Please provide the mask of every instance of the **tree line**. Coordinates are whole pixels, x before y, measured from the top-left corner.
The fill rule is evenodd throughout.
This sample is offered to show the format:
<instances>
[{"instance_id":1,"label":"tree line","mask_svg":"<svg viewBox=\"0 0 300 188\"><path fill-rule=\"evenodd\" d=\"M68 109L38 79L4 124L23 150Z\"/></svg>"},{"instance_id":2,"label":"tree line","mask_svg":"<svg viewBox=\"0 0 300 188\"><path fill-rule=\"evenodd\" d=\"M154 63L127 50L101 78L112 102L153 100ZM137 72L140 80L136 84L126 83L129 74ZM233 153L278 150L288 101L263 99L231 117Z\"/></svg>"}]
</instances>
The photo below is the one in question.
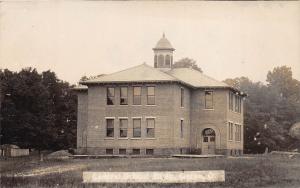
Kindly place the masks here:
<instances>
[{"instance_id":1,"label":"tree line","mask_svg":"<svg viewBox=\"0 0 300 188\"><path fill-rule=\"evenodd\" d=\"M74 86L57 78L56 74L51 71L46 71L39 73L34 68L25 68L18 72L13 72L9 70L0 70L1 88L0 94L1 104L1 124L0 128L1 132L1 144L14 144L26 148L47 149L56 150L76 147L77 102L77 98L72 89ZM226 79L224 82L239 89L248 94L244 101L245 107L244 134L245 152L250 153L259 153L264 152L266 147L270 150L288 150L296 148L300 149L300 141L292 137L289 132L290 129L293 124L300 121L300 82L293 78L291 68L286 66L281 66L269 71L266 78L267 83L255 82L246 77L232 78ZM195 61L185 58L183 63L175 63L175 67L190 67L202 72L202 69L198 67ZM88 79L86 76L81 79Z\"/></svg>"}]
</instances>

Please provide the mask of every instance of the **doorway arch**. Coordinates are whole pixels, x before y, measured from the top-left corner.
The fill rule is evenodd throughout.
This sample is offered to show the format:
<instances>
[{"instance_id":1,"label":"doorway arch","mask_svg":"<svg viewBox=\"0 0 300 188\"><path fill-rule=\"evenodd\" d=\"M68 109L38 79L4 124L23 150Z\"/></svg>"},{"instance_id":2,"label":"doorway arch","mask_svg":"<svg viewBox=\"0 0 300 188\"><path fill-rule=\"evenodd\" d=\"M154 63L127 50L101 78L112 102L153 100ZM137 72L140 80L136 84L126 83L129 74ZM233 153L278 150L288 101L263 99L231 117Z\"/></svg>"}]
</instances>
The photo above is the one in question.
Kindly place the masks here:
<instances>
[{"instance_id":1,"label":"doorway arch","mask_svg":"<svg viewBox=\"0 0 300 188\"><path fill-rule=\"evenodd\" d=\"M201 135L202 139L201 143L201 154L206 155L212 154L211 155L215 154L216 150L216 133L214 129L212 128L206 128L202 130Z\"/></svg>"}]
</instances>

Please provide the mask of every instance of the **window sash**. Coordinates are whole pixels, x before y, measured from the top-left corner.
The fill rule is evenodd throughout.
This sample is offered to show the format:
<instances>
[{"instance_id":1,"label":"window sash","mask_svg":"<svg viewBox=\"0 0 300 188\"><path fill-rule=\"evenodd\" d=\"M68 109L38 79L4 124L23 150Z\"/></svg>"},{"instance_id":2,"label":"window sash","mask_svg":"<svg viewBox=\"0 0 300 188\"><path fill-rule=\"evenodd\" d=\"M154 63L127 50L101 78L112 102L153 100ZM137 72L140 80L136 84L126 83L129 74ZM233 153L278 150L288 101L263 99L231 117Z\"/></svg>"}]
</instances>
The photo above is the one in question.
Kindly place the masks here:
<instances>
[{"instance_id":1,"label":"window sash","mask_svg":"<svg viewBox=\"0 0 300 188\"><path fill-rule=\"evenodd\" d=\"M120 105L127 105L128 103L128 87L121 87L120 90Z\"/></svg>"},{"instance_id":2,"label":"window sash","mask_svg":"<svg viewBox=\"0 0 300 188\"><path fill-rule=\"evenodd\" d=\"M127 137L128 122L128 120L126 119L120 119L119 130L120 128L119 132L119 136L122 137Z\"/></svg>"},{"instance_id":3,"label":"window sash","mask_svg":"<svg viewBox=\"0 0 300 188\"><path fill-rule=\"evenodd\" d=\"M205 91L205 109L213 109L213 91Z\"/></svg>"},{"instance_id":4,"label":"window sash","mask_svg":"<svg viewBox=\"0 0 300 188\"><path fill-rule=\"evenodd\" d=\"M147 122L146 135L147 137L154 138L155 134L155 119L153 118L149 118L145 121Z\"/></svg>"},{"instance_id":5,"label":"window sash","mask_svg":"<svg viewBox=\"0 0 300 188\"><path fill-rule=\"evenodd\" d=\"M181 120L180 123L180 137L183 138L183 120Z\"/></svg>"},{"instance_id":6,"label":"window sash","mask_svg":"<svg viewBox=\"0 0 300 188\"><path fill-rule=\"evenodd\" d=\"M108 87L107 90L107 105L114 105L115 92L115 88L111 87Z\"/></svg>"},{"instance_id":7,"label":"window sash","mask_svg":"<svg viewBox=\"0 0 300 188\"><path fill-rule=\"evenodd\" d=\"M141 87L133 87L133 104L136 105L140 105L141 103Z\"/></svg>"},{"instance_id":8,"label":"window sash","mask_svg":"<svg viewBox=\"0 0 300 188\"><path fill-rule=\"evenodd\" d=\"M181 88L181 107L184 107L184 88Z\"/></svg>"},{"instance_id":9,"label":"window sash","mask_svg":"<svg viewBox=\"0 0 300 188\"><path fill-rule=\"evenodd\" d=\"M150 105L154 105L155 103L155 87L153 86L148 86L147 89L147 104Z\"/></svg>"},{"instance_id":10,"label":"window sash","mask_svg":"<svg viewBox=\"0 0 300 188\"><path fill-rule=\"evenodd\" d=\"M114 120L112 119L106 119L106 137L114 137Z\"/></svg>"},{"instance_id":11,"label":"window sash","mask_svg":"<svg viewBox=\"0 0 300 188\"><path fill-rule=\"evenodd\" d=\"M141 137L141 119L133 119L133 137Z\"/></svg>"}]
</instances>

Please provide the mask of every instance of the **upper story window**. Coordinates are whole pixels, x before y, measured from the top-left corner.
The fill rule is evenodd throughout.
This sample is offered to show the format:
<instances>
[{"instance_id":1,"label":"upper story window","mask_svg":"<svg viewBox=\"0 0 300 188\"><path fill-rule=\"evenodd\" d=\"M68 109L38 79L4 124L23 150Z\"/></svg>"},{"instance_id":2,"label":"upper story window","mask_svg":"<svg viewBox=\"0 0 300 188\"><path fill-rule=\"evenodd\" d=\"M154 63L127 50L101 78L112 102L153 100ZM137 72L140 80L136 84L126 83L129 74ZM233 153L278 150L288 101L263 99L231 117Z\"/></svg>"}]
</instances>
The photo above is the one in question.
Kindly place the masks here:
<instances>
[{"instance_id":1,"label":"upper story window","mask_svg":"<svg viewBox=\"0 0 300 188\"><path fill-rule=\"evenodd\" d=\"M133 105L141 105L141 87L140 86L137 86L133 87Z\"/></svg>"},{"instance_id":2,"label":"upper story window","mask_svg":"<svg viewBox=\"0 0 300 188\"><path fill-rule=\"evenodd\" d=\"M120 105L128 105L128 87L121 87L120 90Z\"/></svg>"},{"instance_id":3,"label":"upper story window","mask_svg":"<svg viewBox=\"0 0 300 188\"><path fill-rule=\"evenodd\" d=\"M235 95L235 112L241 113L241 106L242 100L241 102L241 97L237 95Z\"/></svg>"},{"instance_id":4,"label":"upper story window","mask_svg":"<svg viewBox=\"0 0 300 188\"><path fill-rule=\"evenodd\" d=\"M111 87L108 87L107 90L107 105L114 105L115 93L115 88Z\"/></svg>"},{"instance_id":5,"label":"upper story window","mask_svg":"<svg viewBox=\"0 0 300 188\"><path fill-rule=\"evenodd\" d=\"M232 141L233 139L233 123L229 122L228 123L228 140Z\"/></svg>"},{"instance_id":6,"label":"upper story window","mask_svg":"<svg viewBox=\"0 0 300 188\"><path fill-rule=\"evenodd\" d=\"M150 105L155 105L155 87L153 86L148 86L147 89L147 104Z\"/></svg>"},{"instance_id":7,"label":"upper story window","mask_svg":"<svg viewBox=\"0 0 300 188\"><path fill-rule=\"evenodd\" d=\"M155 55L154 58L154 68L157 68L157 55Z\"/></svg>"},{"instance_id":8,"label":"upper story window","mask_svg":"<svg viewBox=\"0 0 300 188\"><path fill-rule=\"evenodd\" d=\"M114 137L114 119L106 119L106 137Z\"/></svg>"},{"instance_id":9,"label":"upper story window","mask_svg":"<svg viewBox=\"0 0 300 188\"><path fill-rule=\"evenodd\" d=\"M184 107L184 88L181 88L181 107Z\"/></svg>"},{"instance_id":10,"label":"upper story window","mask_svg":"<svg viewBox=\"0 0 300 188\"><path fill-rule=\"evenodd\" d=\"M150 138L154 138L155 136L155 119L153 118L147 118L146 121L147 125L146 132L146 137Z\"/></svg>"},{"instance_id":11,"label":"upper story window","mask_svg":"<svg viewBox=\"0 0 300 188\"><path fill-rule=\"evenodd\" d=\"M229 92L229 109L233 111L233 105L234 107L233 103L234 104L233 100L234 102L234 94L231 92Z\"/></svg>"},{"instance_id":12,"label":"upper story window","mask_svg":"<svg viewBox=\"0 0 300 188\"><path fill-rule=\"evenodd\" d=\"M241 132L242 134L241 128L242 130L241 125L237 124L235 124L235 140L237 141L241 141Z\"/></svg>"},{"instance_id":13,"label":"upper story window","mask_svg":"<svg viewBox=\"0 0 300 188\"><path fill-rule=\"evenodd\" d=\"M213 91L205 91L205 109L213 109Z\"/></svg>"},{"instance_id":14,"label":"upper story window","mask_svg":"<svg viewBox=\"0 0 300 188\"><path fill-rule=\"evenodd\" d=\"M127 137L128 122L128 119L120 119L119 129L120 133L119 131L119 137L123 138L121 137Z\"/></svg>"},{"instance_id":15,"label":"upper story window","mask_svg":"<svg viewBox=\"0 0 300 188\"><path fill-rule=\"evenodd\" d=\"M133 137L139 138L140 136L141 138L141 119L133 119Z\"/></svg>"}]
</instances>

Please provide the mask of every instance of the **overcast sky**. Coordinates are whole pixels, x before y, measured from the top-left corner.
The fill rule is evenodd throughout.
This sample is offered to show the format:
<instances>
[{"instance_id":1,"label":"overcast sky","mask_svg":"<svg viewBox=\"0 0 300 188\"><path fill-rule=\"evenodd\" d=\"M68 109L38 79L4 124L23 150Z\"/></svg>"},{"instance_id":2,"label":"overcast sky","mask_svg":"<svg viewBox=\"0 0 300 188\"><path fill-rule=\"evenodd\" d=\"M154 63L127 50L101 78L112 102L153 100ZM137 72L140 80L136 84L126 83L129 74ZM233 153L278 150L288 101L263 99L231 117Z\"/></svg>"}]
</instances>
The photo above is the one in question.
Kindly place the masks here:
<instances>
[{"instance_id":1,"label":"overcast sky","mask_svg":"<svg viewBox=\"0 0 300 188\"><path fill-rule=\"evenodd\" d=\"M94 75L110 73L144 63L153 65L153 48L164 32L175 49L174 59L177 60L183 57L189 57L196 60L199 66L203 69L204 73L219 80L236 77L245 76L255 81L265 81L267 72L277 66L287 65L291 67L295 78L300 80L300 2L194 2L190 1L180 2L155 2L151 1L143 2L55 1L46 2L34 1L18 2L6 1L0 3L0 68L6 68L16 71L28 66L35 67L40 72L49 69L57 73L59 78L74 84L84 75Z\"/></svg>"}]
</instances>

